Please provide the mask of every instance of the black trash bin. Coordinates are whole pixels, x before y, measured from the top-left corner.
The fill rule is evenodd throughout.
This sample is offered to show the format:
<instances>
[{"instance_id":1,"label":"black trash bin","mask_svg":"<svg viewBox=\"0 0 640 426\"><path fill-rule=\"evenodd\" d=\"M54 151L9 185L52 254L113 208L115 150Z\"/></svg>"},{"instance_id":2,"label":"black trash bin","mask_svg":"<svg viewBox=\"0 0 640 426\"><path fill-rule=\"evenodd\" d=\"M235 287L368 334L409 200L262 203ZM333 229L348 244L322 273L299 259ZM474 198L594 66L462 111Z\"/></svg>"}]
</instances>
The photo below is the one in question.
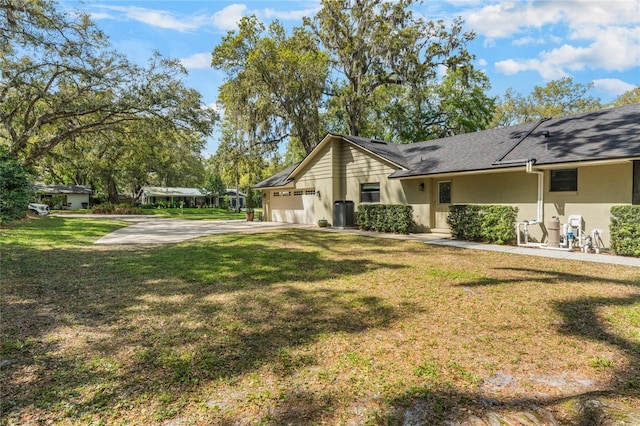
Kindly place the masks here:
<instances>
[{"instance_id":1,"label":"black trash bin","mask_svg":"<svg viewBox=\"0 0 640 426\"><path fill-rule=\"evenodd\" d=\"M350 228L355 226L354 215L354 202L349 200L338 200L334 202L333 219L333 227L338 228Z\"/></svg>"}]
</instances>

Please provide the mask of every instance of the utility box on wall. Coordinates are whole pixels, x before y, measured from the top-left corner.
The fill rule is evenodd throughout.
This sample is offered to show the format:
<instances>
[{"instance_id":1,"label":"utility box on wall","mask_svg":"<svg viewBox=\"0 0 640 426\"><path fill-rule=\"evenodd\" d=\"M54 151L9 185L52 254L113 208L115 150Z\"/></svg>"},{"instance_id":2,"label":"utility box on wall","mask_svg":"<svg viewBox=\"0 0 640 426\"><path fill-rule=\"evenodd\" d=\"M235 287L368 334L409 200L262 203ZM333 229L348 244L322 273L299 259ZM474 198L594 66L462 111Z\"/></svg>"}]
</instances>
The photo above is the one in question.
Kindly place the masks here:
<instances>
[{"instance_id":1,"label":"utility box on wall","mask_svg":"<svg viewBox=\"0 0 640 426\"><path fill-rule=\"evenodd\" d=\"M333 217L333 227L340 228L350 228L355 226L354 213L354 202L349 200L338 200L334 202Z\"/></svg>"}]
</instances>

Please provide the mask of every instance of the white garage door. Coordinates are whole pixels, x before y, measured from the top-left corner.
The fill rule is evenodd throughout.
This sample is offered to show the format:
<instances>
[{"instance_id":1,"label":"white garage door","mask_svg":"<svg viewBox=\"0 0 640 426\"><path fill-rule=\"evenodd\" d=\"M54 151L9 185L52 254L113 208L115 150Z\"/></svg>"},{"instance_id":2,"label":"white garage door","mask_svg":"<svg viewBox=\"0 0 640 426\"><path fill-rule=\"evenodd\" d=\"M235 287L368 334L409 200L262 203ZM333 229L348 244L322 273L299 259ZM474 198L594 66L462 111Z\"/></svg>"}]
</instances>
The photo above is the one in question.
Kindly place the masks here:
<instances>
[{"instance_id":1,"label":"white garage door","mask_svg":"<svg viewBox=\"0 0 640 426\"><path fill-rule=\"evenodd\" d=\"M273 192L271 200L271 220L277 222L307 224L314 224L316 220L315 217L315 190L311 189L306 190L284 191Z\"/></svg>"}]
</instances>

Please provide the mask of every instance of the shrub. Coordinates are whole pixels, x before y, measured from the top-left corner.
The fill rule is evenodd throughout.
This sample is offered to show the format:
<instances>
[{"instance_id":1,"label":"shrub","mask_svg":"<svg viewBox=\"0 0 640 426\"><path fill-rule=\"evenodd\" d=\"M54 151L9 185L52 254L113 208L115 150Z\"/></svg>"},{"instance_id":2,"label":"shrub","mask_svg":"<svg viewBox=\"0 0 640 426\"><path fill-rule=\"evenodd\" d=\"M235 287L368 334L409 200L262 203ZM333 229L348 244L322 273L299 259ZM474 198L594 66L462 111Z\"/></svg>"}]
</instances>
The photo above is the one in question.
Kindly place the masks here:
<instances>
[{"instance_id":1,"label":"shrub","mask_svg":"<svg viewBox=\"0 0 640 426\"><path fill-rule=\"evenodd\" d=\"M0 151L0 223L8 223L14 220L26 217L29 202L33 194L32 179L32 174L17 161L9 156L3 148Z\"/></svg>"},{"instance_id":2,"label":"shrub","mask_svg":"<svg viewBox=\"0 0 640 426\"><path fill-rule=\"evenodd\" d=\"M510 206L492 205L482 206L481 216L482 222L482 239L488 241L498 244L508 244L513 242L516 238L515 227L518 209Z\"/></svg>"},{"instance_id":3,"label":"shrub","mask_svg":"<svg viewBox=\"0 0 640 426\"><path fill-rule=\"evenodd\" d=\"M90 211L95 214L107 214L128 215L143 214L142 210L129 204L119 204L104 203L93 206Z\"/></svg>"},{"instance_id":4,"label":"shrub","mask_svg":"<svg viewBox=\"0 0 640 426\"><path fill-rule=\"evenodd\" d=\"M356 223L360 229L384 232L408 234L414 226L412 206L402 205L363 204L359 206L356 216Z\"/></svg>"},{"instance_id":5,"label":"shrub","mask_svg":"<svg viewBox=\"0 0 640 426\"><path fill-rule=\"evenodd\" d=\"M632 256L640 256L640 206L634 205L627 205L623 206L612 206L611 211L610 237L611 248L617 255Z\"/></svg>"},{"instance_id":6,"label":"shrub","mask_svg":"<svg viewBox=\"0 0 640 426\"><path fill-rule=\"evenodd\" d=\"M492 205L454 205L450 207L450 213L447 218L447 222L451 230L452 236L457 239L473 241L484 241L499 244L507 244L512 242L516 239L515 226L518 209L510 206Z\"/></svg>"},{"instance_id":7,"label":"shrub","mask_svg":"<svg viewBox=\"0 0 640 426\"><path fill-rule=\"evenodd\" d=\"M477 205L452 205L450 208L450 212L447 218L447 224L449 225L452 236L456 239L472 241L479 241L482 237L482 223L480 214L481 206Z\"/></svg>"}]
</instances>

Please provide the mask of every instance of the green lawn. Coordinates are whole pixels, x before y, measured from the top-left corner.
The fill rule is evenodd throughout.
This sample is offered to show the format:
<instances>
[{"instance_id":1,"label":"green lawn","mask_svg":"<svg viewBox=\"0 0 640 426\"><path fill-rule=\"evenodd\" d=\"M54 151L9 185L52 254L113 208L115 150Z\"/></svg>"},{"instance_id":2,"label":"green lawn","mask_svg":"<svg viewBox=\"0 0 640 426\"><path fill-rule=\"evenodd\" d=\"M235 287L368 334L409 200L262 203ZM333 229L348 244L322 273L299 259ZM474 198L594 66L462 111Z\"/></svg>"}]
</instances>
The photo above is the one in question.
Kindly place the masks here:
<instances>
[{"instance_id":1,"label":"green lawn","mask_svg":"<svg viewBox=\"0 0 640 426\"><path fill-rule=\"evenodd\" d=\"M142 209L143 214L171 218L179 218L193 220L230 220L245 219L245 211L239 213L234 211L230 211L226 209L196 208L186 208L182 209L176 208L156 208L152 209ZM55 210L51 213L60 214L91 214L91 209L75 209L73 210Z\"/></svg>"},{"instance_id":2,"label":"green lawn","mask_svg":"<svg viewBox=\"0 0 640 426\"><path fill-rule=\"evenodd\" d=\"M181 218L193 220L203 219L210 220L224 220L245 219L245 212L241 212L229 211L225 209L209 209L187 208L182 209L176 208L164 208L162 209L144 209L144 214L158 216L163 216L175 218Z\"/></svg>"},{"instance_id":3,"label":"green lawn","mask_svg":"<svg viewBox=\"0 0 640 426\"><path fill-rule=\"evenodd\" d=\"M126 223L60 217L34 218L1 230L1 340L0 353L2 424L165 424L267 424L401 424L419 416L429 425L489 411L507 413L521 406L545 408L562 424L586 425L598 415L577 409L574 401L596 396L610 405L638 412L640 405L640 276L639 268L573 262L424 245L419 243L304 230L284 230L255 234L216 235L173 245L147 247L93 246L91 242Z\"/></svg>"}]
</instances>

